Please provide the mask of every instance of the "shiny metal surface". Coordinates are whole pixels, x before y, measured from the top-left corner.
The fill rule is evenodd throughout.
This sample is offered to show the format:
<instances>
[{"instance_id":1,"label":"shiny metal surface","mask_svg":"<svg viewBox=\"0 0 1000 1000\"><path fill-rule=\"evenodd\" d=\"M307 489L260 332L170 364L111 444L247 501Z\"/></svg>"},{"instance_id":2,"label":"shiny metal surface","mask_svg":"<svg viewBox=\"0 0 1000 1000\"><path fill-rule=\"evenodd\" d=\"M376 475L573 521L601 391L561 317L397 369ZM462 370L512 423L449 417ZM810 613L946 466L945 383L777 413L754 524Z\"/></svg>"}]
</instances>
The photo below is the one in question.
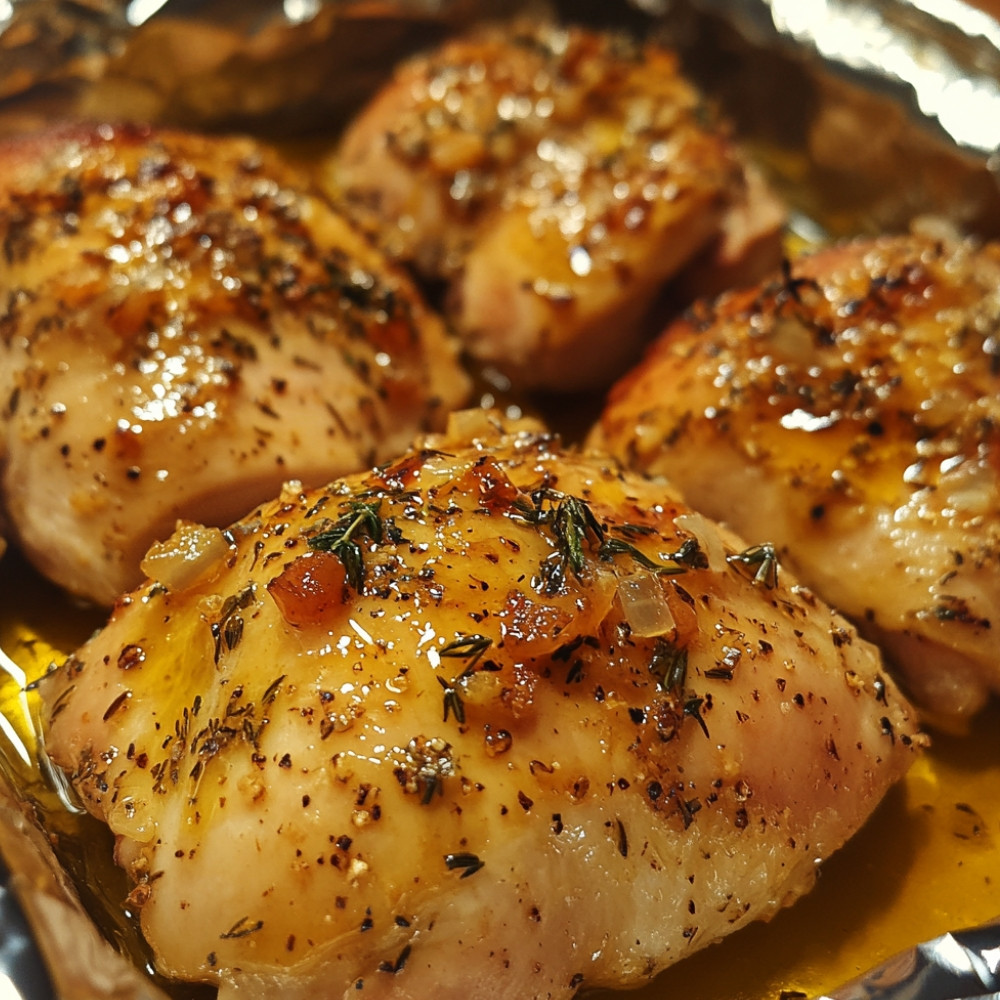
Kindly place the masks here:
<instances>
[{"instance_id":1,"label":"shiny metal surface","mask_svg":"<svg viewBox=\"0 0 1000 1000\"><path fill-rule=\"evenodd\" d=\"M931 941L920 944L819 1000L944 1000L989 1000L1000 994L1000 921L996 923L943 935Z\"/></svg>"},{"instance_id":2,"label":"shiny metal surface","mask_svg":"<svg viewBox=\"0 0 1000 1000\"><path fill-rule=\"evenodd\" d=\"M643 29L664 30L678 43L693 74L727 110L790 199L806 239L905 226L915 216L934 214L981 236L1000 236L1000 24L984 11L958 0L635 0L630 14ZM197 127L234 127L258 120L266 130L300 129L315 118L317 100L333 122L375 83L371 70L463 20L512 9L513 4L453 2L384 3L381 15L353 21L335 15L356 5L294 0L254 2L178 0L0 0L0 129L21 130L53 117L104 112L128 90L130 101L117 109ZM999 922L921 943L820 1000L983 1000L1000 997L1000 926ZM0 995L15 1000L42 1000L55 995L0 860ZM326 98L330 49L349 54L350 84ZM270 86L292 67L316 70L313 85L293 92ZM626 4L560 4L566 14L588 9L597 19L620 16ZM180 42L194 19L205 27L213 44L183 52Z\"/></svg>"},{"instance_id":3,"label":"shiny metal surface","mask_svg":"<svg viewBox=\"0 0 1000 1000\"><path fill-rule=\"evenodd\" d=\"M10 882L11 874L0 858L0 995L7 1000L49 1000L53 995L52 987L43 963L35 947L31 932Z\"/></svg>"}]
</instances>

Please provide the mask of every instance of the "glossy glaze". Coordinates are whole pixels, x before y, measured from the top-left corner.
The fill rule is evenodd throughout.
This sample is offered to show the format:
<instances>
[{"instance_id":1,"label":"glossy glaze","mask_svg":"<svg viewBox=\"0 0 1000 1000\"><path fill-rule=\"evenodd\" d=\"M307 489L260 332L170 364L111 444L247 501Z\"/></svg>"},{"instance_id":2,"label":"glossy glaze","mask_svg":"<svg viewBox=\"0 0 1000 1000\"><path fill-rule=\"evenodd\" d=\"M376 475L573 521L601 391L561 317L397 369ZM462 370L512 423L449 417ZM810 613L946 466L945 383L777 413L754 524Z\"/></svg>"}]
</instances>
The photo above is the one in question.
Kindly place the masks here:
<instances>
[{"instance_id":1,"label":"glossy glaze","mask_svg":"<svg viewBox=\"0 0 1000 1000\"><path fill-rule=\"evenodd\" d=\"M638 369L615 386L593 439L636 468L669 476L693 505L752 537L770 539L802 578L882 645L925 710L945 716L969 716L1000 683L1000 254L1000 248L916 235L855 242L816 253L760 287L701 306L666 332Z\"/></svg>"},{"instance_id":2,"label":"glossy glaze","mask_svg":"<svg viewBox=\"0 0 1000 1000\"><path fill-rule=\"evenodd\" d=\"M13 537L44 572L74 592L106 604L141 579L138 562L149 543L170 533L178 516L226 524L292 477L315 483L386 457L405 445L414 432L436 426L468 390L452 346L414 288L274 155L252 141L144 129L81 126L10 141L0 149L0 234L5 259L0 286L0 443L3 500Z\"/></svg>"},{"instance_id":3,"label":"glossy glaze","mask_svg":"<svg viewBox=\"0 0 1000 1000\"><path fill-rule=\"evenodd\" d=\"M602 384L633 354L645 331L643 322L661 286L715 240L713 267L735 278L752 245L763 268L776 262L781 213L760 183L748 199L743 169L724 130L680 71L675 55L661 46L581 28L528 22L482 29L403 65L349 129L330 169L331 182L349 210L391 256L412 263L424 276L448 285L448 312L475 358L504 370L519 386L570 389Z\"/></svg>"},{"instance_id":4,"label":"glossy glaze","mask_svg":"<svg viewBox=\"0 0 1000 1000\"><path fill-rule=\"evenodd\" d=\"M131 898L165 973L220 983L223 996L341 997L568 997L580 986L636 984L689 953L790 902L812 885L819 862L856 830L921 746L907 704L882 673L877 652L812 596L748 546L685 507L668 486L623 474L609 460L567 453L533 426L505 427L478 411L383 469L311 492L288 491L223 534L223 551L193 528L153 579L119 602L108 625L42 686L52 718L45 743L88 805L119 837L117 856L137 884Z\"/></svg>"}]
</instances>

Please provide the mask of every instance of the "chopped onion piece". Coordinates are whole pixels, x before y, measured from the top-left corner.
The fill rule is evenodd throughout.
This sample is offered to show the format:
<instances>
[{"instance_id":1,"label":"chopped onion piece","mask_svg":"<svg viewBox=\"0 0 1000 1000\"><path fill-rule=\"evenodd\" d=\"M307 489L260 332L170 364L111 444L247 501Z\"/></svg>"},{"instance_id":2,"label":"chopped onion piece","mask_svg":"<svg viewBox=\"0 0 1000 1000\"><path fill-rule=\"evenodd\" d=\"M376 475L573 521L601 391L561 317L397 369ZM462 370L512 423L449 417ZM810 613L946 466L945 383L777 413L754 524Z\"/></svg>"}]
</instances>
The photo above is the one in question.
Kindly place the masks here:
<instances>
[{"instance_id":1,"label":"chopped onion piece","mask_svg":"<svg viewBox=\"0 0 1000 1000\"><path fill-rule=\"evenodd\" d=\"M625 616L631 629L632 635L642 638L658 637L677 630L676 622L664 594L659 578L653 573L642 573L618 579L618 595Z\"/></svg>"},{"instance_id":2,"label":"chopped onion piece","mask_svg":"<svg viewBox=\"0 0 1000 1000\"><path fill-rule=\"evenodd\" d=\"M447 438L452 439L463 439L474 440L479 437L488 436L495 432L495 418L489 411L477 408L470 408L453 412L449 414L447 426Z\"/></svg>"},{"instance_id":3,"label":"chopped onion piece","mask_svg":"<svg viewBox=\"0 0 1000 1000\"><path fill-rule=\"evenodd\" d=\"M220 529L186 521L179 521L173 534L165 541L155 543L148 551L141 564L142 571L151 579L157 580L172 590L181 590L193 583L205 570L222 560L229 549L229 545Z\"/></svg>"}]
</instances>

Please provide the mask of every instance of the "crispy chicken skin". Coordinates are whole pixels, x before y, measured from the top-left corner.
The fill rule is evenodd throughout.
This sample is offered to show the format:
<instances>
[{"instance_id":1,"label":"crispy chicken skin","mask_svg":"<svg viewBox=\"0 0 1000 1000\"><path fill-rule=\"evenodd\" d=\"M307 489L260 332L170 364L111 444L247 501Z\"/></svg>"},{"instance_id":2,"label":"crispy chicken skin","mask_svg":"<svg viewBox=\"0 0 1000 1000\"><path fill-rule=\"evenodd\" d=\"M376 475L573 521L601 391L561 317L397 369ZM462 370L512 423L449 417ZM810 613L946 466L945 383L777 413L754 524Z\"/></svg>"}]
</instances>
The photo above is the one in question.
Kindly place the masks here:
<instances>
[{"instance_id":1,"label":"crispy chicken skin","mask_svg":"<svg viewBox=\"0 0 1000 1000\"><path fill-rule=\"evenodd\" d=\"M387 252L448 287L447 311L474 358L504 370L522 388L579 389L607 383L637 351L650 305L664 283L704 249L698 270L733 269L746 254L765 261L754 280L775 265L782 214L762 184L745 187L742 168L719 124L713 124L695 89L681 76L675 55L655 43L637 44L623 36L525 21L481 30L404 64L347 131L331 169L332 185L346 206Z\"/></svg>"},{"instance_id":2,"label":"crispy chicken skin","mask_svg":"<svg viewBox=\"0 0 1000 1000\"><path fill-rule=\"evenodd\" d=\"M315 484L395 454L418 432L442 426L445 413L464 400L468 385L440 321L428 311L412 284L320 199L297 189L298 176L251 140L104 126L65 128L0 147L0 240L4 254L0 288L0 367L2 494L12 535L44 573L78 594L106 604L140 580L140 556L154 539L169 535L179 516L225 525L293 477Z\"/></svg>"},{"instance_id":3,"label":"crispy chicken skin","mask_svg":"<svg viewBox=\"0 0 1000 1000\"><path fill-rule=\"evenodd\" d=\"M45 744L90 809L118 836L117 858L137 882L132 897L160 968L171 976L220 983L222 997L559 998L582 986L637 984L657 970L791 901L811 886L819 861L855 831L923 745L907 705L881 670L878 652L766 557L682 504L666 484L622 473L609 459L567 452L547 433L477 412L457 415L450 430L377 470L307 492L291 488L224 532L186 525L184 540L147 562L158 575L118 602L108 624L42 685L51 719Z\"/></svg>"},{"instance_id":4,"label":"crispy chicken skin","mask_svg":"<svg viewBox=\"0 0 1000 1000\"><path fill-rule=\"evenodd\" d=\"M807 256L763 286L702 305L667 330L639 367L616 386L592 438L639 470L668 475L691 504L752 538L771 540L800 578L882 644L919 703L942 716L968 716L1000 685L1000 404L1000 248L913 235L852 242Z\"/></svg>"}]
</instances>

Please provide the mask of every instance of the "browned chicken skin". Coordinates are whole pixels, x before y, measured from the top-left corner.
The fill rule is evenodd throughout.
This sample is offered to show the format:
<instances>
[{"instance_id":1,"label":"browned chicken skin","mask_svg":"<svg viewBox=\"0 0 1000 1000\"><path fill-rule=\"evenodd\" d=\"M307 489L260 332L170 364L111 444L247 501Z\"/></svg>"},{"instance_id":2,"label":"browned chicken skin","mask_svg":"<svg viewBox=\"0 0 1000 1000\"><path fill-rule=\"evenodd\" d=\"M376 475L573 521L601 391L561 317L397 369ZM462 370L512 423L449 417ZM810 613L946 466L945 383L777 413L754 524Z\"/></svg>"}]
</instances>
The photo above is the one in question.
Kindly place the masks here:
<instances>
[{"instance_id":1,"label":"browned chicken skin","mask_svg":"<svg viewBox=\"0 0 1000 1000\"><path fill-rule=\"evenodd\" d=\"M441 425L445 413L464 400L468 385L439 321L426 309L414 288L320 199L304 192L295 173L250 140L205 137L139 128L81 127L10 142L0 150L0 234L5 259L0 282L0 367L2 492L12 536L45 574L77 593L106 604L140 579L139 560L151 541L170 533L178 516L226 524L292 477L315 483L395 454L418 431Z\"/></svg>"},{"instance_id":2,"label":"browned chicken skin","mask_svg":"<svg viewBox=\"0 0 1000 1000\"><path fill-rule=\"evenodd\" d=\"M581 457L529 424L502 426L476 411L391 464L311 492L289 490L225 532L185 527L186 541L155 564L156 577L118 602L109 624L42 686L52 716L46 745L88 805L119 837L118 858L138 883L132 897L163 972L220 984L222 997L520 1000L569 997L580 985L628 985L793 900L812 885L818 863L857 829L920 746L908 705L882 673L877 651L768 559L682 504L668 486L628 474L601 456Z\"/></svg>"},{"instance_id":3,"label":"browned chicken skin","mask_svg":"<svg viewBox=\"0 0 1000 1000\"><path fill-rule=\"evenodd\" d=\"M522 388L578 389L603 384L637 351L651 303L667 280L704 250L701 268L737 276L748 257L753 279L775 264L782 215L762 184L744 185L743 169L721 127L712 123L699 95L680 73L675 55L655 43L638 44L622 36L532 22L481 30L403 65L348 131L331 168L332 184L351 212L391 256L411 263L421 274L448 285L448 314L474 357L503 370Z\"/></svg>"},{"instance_id":4,"label":"browned chicken skin","mask_svg":"<svg viewBox=\"0 0 1000 1000\"><path fill-rule=\"evenodd\" d=\"M1000 248L914 236L858 241L805 257L769 284L703 305L667 330L641 366L615 387L593 439L638 469L668 476L693 505L751 537L770 540L803 580L883 645L913 693L930 712L965 717L1000 684Z\"/></svg>"}]
</instances>

